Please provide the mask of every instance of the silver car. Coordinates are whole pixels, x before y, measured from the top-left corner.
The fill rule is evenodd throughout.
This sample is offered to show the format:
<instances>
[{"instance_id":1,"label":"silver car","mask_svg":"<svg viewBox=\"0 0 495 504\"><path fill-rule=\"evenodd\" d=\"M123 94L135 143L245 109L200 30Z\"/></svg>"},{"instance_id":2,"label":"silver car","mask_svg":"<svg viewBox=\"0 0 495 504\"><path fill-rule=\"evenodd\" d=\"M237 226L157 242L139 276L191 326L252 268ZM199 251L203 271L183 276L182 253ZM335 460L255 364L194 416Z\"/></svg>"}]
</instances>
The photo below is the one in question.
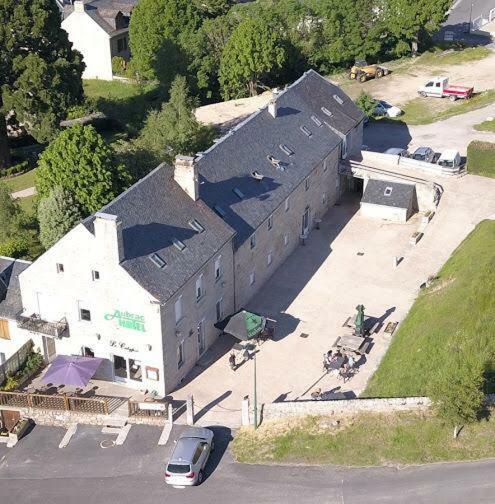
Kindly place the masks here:
<instances>
[{"instance_id":1,"label":"silver car","mask_svg":"<svg viewBox=\"0 0 495 504\"><path fill-rule=\"evenodd\" d=\"M180 487L198 485L203 481L204 475L204 468L208 460L210 453L214 450L213 432L209 429L198 427L190 427L179 436L167 466L165 474L165 480L167 484Z\"/></svg>"}]
</instances>

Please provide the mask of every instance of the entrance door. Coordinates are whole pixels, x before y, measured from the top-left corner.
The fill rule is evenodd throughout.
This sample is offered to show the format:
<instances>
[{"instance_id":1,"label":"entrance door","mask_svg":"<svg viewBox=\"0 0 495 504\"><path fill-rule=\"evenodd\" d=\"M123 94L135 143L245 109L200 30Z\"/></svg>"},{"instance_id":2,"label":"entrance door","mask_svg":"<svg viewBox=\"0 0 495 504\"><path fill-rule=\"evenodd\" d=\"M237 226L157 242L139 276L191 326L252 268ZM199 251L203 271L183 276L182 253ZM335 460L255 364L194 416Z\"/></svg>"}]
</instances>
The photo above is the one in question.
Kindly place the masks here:
<instances>
[{"instance_id":1,"label":"entrance door","mask_svg":"<svg viewBox=\"0 0 495 504\"><path fill-rule=\"evenodd\" d=\"M55 358L56 354L56 346L55 339L50 337L44 336L42 337L43 347L44 359L46 363L51 363L54 358Z\"/></svg>"},{"instance_id":2,"label":"entrance door","mask_svg":"<svg viewBox=\"0 0 495 504\"><path fill-rule=\"evenodd\" d=\"M205 350L205 335L204 320L201 320L198 325L197 332L198 344L198 348L199 356L203 354Z\"/></svg>"},{"instance_id":3,"label":"entrance door","mask_svg":"<svg viewBox=\"0 0 495 504\"><path fill-rule=\"evenodd\" d=\"M307 234L309 230L310 216L310 210L309 206L306 208L302 217L302 234L305 235Z\"/></svg>"},{"instance_id":4,"label":"entrance door","mask_svg":"<svg viewBox=\"0 0 495 504\"><path fill-rule=\"evenodd\" d=\"M20 419L20 413L16 411L9 411L5 410L0 412L0 423L2 424L3 428L7 430L7 431L11 431Z\"/></svg>"},{"instance_id":5,"label":"entrance door","mask_svg":"<svg viewBox=\"0 0 495 504\"><path fill-rule=\"evenodd\" d=\"M113 358L114 373L115 381L125 383L128 378L128 374L127 361L125 358L118 355L114 355Z\"/></svg>"}]
</instances>

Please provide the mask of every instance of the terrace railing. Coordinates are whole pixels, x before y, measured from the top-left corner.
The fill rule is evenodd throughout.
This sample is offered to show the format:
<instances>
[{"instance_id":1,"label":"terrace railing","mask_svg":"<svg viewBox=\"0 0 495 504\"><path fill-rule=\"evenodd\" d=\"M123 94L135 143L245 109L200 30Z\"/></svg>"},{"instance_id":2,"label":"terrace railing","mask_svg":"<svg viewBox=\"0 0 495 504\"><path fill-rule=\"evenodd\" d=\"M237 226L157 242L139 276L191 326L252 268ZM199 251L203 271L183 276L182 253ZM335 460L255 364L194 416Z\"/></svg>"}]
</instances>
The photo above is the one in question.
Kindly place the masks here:
<instances>
[{"instance_id":1,"label":"terrace railing","mask_svg":"<svg viewBox=\"0 0 495 504\"><path fill-rule=\"evenodd\" d=\"M21 315L17 317L17 323L18 327L29 331L46 335L58 338L64 335L68 329L68 321L64 318L57 322L50 322L42 319L39 315L34 314L30 316L23 316Z\"/></svg>"}]
</instances>

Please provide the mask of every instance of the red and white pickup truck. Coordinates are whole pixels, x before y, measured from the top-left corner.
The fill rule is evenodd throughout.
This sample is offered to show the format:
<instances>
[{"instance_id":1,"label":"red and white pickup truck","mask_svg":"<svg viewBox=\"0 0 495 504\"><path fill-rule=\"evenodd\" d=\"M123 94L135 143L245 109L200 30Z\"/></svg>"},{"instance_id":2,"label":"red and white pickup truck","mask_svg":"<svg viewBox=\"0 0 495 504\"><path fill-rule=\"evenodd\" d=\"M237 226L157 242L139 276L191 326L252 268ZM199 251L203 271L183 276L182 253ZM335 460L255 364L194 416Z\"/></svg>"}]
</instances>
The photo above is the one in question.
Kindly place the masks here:
<instances>
[{"instance_id":1,"label":"red and white pickup truck","mask_svg":"<svg viewBox=\"0 0 495 504\"><path fill-rule=\"evenodd\" d=\"M446 77L435 77L430 80L423 86L418 89L419 94L424 97L430 96L439 97L447 97L452 101L459 99L466 99L471 97L474 91L474 87L455 85L449 85L449 79Z\"/></svg>"}]
</instances>

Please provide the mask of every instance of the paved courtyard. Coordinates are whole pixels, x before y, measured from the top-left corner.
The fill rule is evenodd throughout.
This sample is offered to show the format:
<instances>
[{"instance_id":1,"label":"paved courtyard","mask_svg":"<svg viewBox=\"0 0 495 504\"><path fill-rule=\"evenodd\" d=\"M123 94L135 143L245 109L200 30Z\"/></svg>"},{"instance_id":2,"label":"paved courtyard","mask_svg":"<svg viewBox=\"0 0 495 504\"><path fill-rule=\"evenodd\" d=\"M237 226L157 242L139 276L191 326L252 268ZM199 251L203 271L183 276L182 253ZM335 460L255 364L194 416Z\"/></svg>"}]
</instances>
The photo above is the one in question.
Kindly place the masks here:
<instances>
[{"instance_id":1,"label":"paved courtyard","mask_svg":"<svg viewBox=\"0 0 495 504\"><path fill-rule=\"evenodd\" d=\"M364 304L368 314L390 321L401 321L413 302L421 283L438 271L458 245L479 221L495 214L495 180L468 175L460 178L436 180L445 190L436 215L426 229L424 237L415 248L409 244L409 236L419 227L419 215L405 224L394 224L368 219L358 213L358 199L348 197L328 212L319 230L314 230L304 246L299 246L247 307L277 320L275 341L264 342L257 354L258 399L260 403L284 399L309 398L312 390L319 387L323 391L337 390L350 398L359 395L389 346L390 336L381 331L374 337L374 344L358 374L345 384L322 371L322 357L342 331L342 325L348 316L353 314L358 303ZM229 349L233 342L229 337L222 337L206 355L183 386L172 394L175 399L184 399L191 392L194 396L200 424L215 424L235 425L239 423L242 396L253 394L253 361L247 362L234 372L228 366ZM393 265L393 256L404 256L403 260L396 269Z\"/></svg>"}]
</instances>

